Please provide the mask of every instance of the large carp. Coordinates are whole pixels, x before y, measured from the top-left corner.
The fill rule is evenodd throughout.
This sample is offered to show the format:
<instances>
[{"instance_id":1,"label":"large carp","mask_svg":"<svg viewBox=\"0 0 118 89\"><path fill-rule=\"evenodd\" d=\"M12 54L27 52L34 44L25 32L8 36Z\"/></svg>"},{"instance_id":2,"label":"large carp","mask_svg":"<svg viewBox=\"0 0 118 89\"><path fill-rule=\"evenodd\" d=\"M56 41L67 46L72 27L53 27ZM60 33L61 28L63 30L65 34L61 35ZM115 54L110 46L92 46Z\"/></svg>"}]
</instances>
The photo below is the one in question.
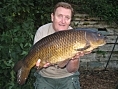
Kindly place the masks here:
<instances>
[{"instance_id":1,"label":"large carp","mask_svg":"<svg viewBox=\"0 0 118 89\"><path fill-rule=\"evenodd\" d=\"M55 33L45 37L37 42L37 43L33 45L33 46L29 52L24 59L19 61L19 62L15 64L14 69L17 73L17 82L22 85L23 84L24 84L27 78L32 67L35 66L38 59L41 59L40 68L42 68L44 64L46 64L48 62L52 64L56 64L60 67L64 67L69 60L77 53L83 51L81 52L85 52L85 53L94 49L105 44L106 43L105 38L105 37L97 32L92 31L88 30L65 30L63 31L55 32ZM66 60L66 62L64 61ZM65 65L64 63L65 62Z\"/></svg>"}]
</instances>

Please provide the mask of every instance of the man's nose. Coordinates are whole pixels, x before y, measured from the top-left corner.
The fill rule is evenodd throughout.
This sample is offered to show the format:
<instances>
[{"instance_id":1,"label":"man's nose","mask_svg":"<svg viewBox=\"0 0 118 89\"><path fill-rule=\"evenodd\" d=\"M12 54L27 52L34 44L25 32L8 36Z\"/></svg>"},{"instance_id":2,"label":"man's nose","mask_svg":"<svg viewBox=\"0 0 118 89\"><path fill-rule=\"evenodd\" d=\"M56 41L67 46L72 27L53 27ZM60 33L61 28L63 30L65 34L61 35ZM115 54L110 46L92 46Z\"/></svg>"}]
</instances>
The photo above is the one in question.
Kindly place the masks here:
<instances>
[{"instance_id":1,"label":"man's nose","mask_svg":"<svg viewBox=\"0 0 118 89\"><path fill-rule=\"evenodd\" d=\"M67 22L66 21L64 17L63 17L61 21L63 23Z\"/></svg>"}]
</instances>

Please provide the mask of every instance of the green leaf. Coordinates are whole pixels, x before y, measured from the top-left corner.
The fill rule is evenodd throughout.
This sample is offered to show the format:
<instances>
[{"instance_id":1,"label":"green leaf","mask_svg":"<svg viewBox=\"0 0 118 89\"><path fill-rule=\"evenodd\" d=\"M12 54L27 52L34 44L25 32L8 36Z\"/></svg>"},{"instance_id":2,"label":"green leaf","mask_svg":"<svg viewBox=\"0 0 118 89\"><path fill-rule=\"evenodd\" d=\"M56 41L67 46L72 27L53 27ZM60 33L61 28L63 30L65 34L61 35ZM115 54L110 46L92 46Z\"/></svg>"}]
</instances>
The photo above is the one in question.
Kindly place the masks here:
<instances>
[{"instance_id":1,"label":"green leaf","mask_svg":"<svg viewBox=\"0 0 118 89\"><path fill-rule=\"evenodd\" d=\"M26 51L24 51L20 54L23 55L27 55L29 53Z\"/></svg>"}]
</instances>

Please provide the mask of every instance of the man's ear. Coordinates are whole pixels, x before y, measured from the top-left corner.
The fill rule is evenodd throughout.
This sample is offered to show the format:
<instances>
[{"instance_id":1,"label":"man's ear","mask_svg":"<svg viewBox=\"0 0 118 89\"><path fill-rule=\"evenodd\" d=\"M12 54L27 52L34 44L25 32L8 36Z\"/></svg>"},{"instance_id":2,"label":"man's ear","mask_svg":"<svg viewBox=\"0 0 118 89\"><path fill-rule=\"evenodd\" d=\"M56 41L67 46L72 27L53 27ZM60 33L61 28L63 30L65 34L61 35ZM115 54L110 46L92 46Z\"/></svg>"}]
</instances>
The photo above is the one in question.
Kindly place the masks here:
<instances>
[{"instance_id":1,"label":"man's ear","mask_svg":"<svg viewBox=\"0 0 118 89\"><path fill-rule=\"evenodd\" d=\"M54 15L55 14L51 13L51 21L53 22Z\"/></svg>"}]
</instances>

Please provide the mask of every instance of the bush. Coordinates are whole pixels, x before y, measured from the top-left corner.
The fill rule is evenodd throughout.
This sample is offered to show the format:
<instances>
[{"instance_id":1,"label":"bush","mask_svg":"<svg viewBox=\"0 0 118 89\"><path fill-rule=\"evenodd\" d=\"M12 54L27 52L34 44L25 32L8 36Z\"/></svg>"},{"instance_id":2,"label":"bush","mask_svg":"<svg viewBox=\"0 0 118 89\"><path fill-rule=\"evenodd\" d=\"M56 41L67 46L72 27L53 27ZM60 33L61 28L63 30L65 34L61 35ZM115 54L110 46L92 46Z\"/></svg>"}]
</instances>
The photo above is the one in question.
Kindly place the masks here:
<instances>
[{"instance_id":1,"label":"bush","mask_svg":"<svg viewBox=\"0 0 118 89\"><path fill-rule=\"evenodd\" d=\"M34 24L32 20L33 19L28 19L27 21L23 22L22 26L16 26L12 29L11 30L7 30L5 33L4 31L0 38L1 43L0 50L1 51L0 54L0 70L1 68L0 75L0 80L3 80L1 81L0 82L0 87L2 87L2 89L13 89L13 88L15 85L16 80L16 76L13 70L12 71L14 64L15 62L16 64L16 61L20 60L27 54L29 49L31 48L33 41L33 36L34 36L33 32L34 28ZM14 89L20 89L15 87ZM29 32L30 30L30 34Z\"/></svg>"},{"instance_id":2,"label":"bush","mask_svg":"<svg viewBox=\"0 0 118 89\"><path fill-rule=\"evenodd\" d=\"M21 86L19 86L16 82L16 75L13 70L13 67L15 63L19 60L20 60L26 55L33 44L33 39L36 31L39 26L50 21L49 19L50 13L48 12L51 7L49 7L48 10L44 8L47 8L47 7L43 5L46 5L47 1L33 0L28 0L28 3L27 0L3 0L1 1L0 2L0 21L1 19L0 26L0 47L0 81L0 88L5 89L33 89L33 85L34 79L32 70L28 79L25 85Z\"/></svg>"},{"instance_id":3,"label":"bush","mask_svg":"<svg viewBox=\"0 0 118 89\"><path fill-rule=\"evenodd\" d=\"M118 0L113 1L115 0L88 0L90 1L86 0L80 0L82 5L81 9L85 12L93 16L96 16L101 18L105 20L107 20L105 21L109 23L116 22L114 23L118 24L118 7L117 3L118 5Z\"/></svg>"}]
</instances>

